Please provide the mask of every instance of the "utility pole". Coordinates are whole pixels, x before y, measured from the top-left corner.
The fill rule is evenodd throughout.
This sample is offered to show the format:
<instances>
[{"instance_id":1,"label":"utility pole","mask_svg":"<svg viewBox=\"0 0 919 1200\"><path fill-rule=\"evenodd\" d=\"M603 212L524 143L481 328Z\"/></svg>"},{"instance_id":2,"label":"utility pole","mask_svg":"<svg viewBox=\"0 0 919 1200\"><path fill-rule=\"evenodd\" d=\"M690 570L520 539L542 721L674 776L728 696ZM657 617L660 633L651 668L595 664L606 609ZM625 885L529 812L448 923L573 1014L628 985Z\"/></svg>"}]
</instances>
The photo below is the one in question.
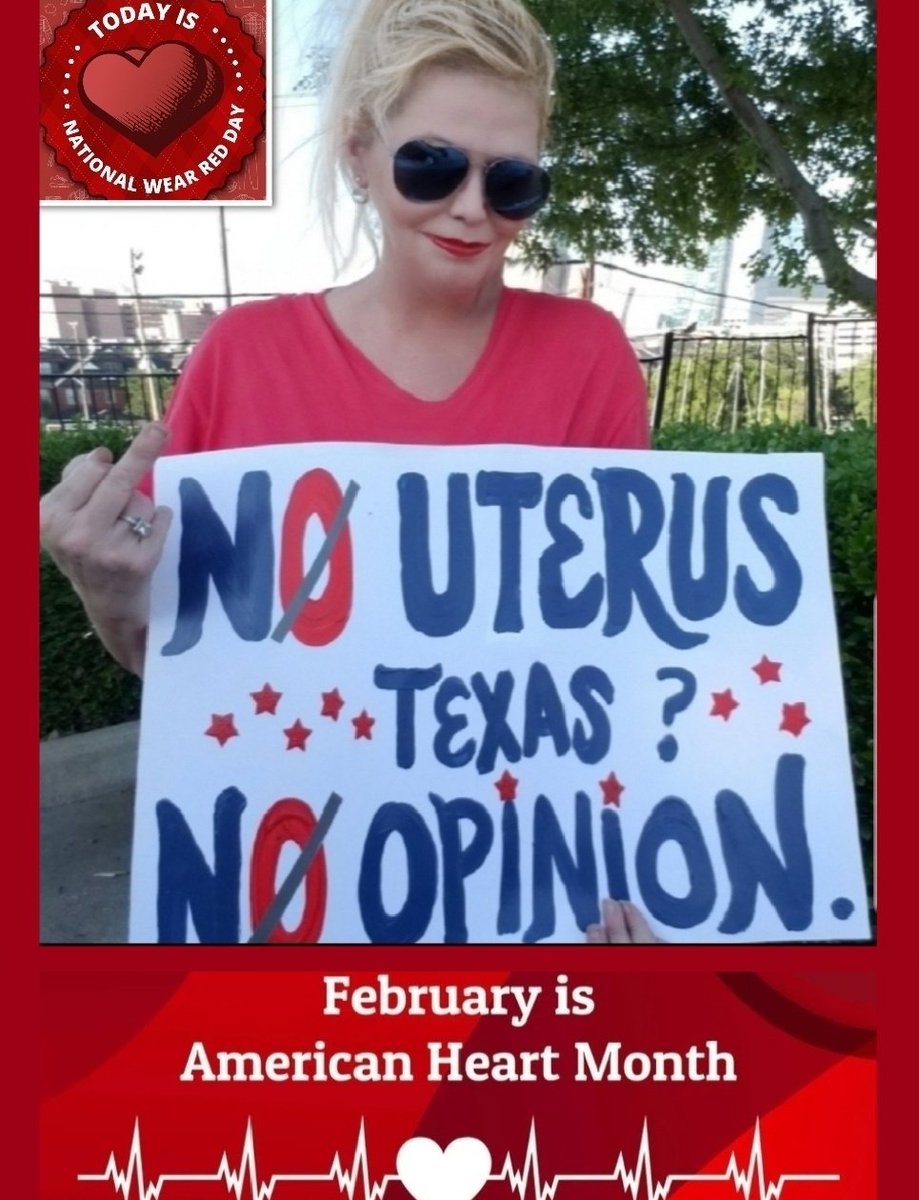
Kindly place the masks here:
<instances>
[{"instance_id":1,"label":"utility pole","mask_svg":"<svg viewBox=\"0 0 919 1200\"><path fill-rule=\"evenodd\" d=\"M637 289L634 286L629 288L620 319L620 323L624 331L626 330L629 311Z\"/></svg>"},{"instance_id":2,"label":"utility pole","mask_svg":"<svg viewBox=\"0 0 919 1200\"><path fill-rule=\"evenodd\" d=\"M158 421L161 415L158 394L152 374L152 366L147 349L138 281L138 277L144 270L142 263L143 253L132 248L130 254L132 284L136 325L136 335L141 352L138 366L144 374L147 403L150 419Z\"/></svg>"},{"instance_id":3,"label":"utility pole","mask_svg":"<svg viewBox=\"0 0 919 1200\"><path fill-rule=\"evenodd\" d=\"M595 261L591 258L581 272L581 279L579 293L579 298L590 300L594 299L595 285Z\"/></svg>"},{"instance_id":4,"label":"utility pole","mask_svg":"<svg viewBox=\"0 0 919 1200\"><path fill-rule=\"evenodd\" d=\"M86 390L86 383L82 373L84 368L82 347L78 332L79 328L79 321L68 321L72 334L76 362L75 366L79 372L73 375L74 382L79 386L80 404L83 420L88 423L90 419L90 414Z\"/></svg>"},{"instance_id":5,"label":"utility pole","mask_svg":"<svg viewBox=\"0 0 919 1200\"><path fill-rule=\"evenodd\" d=\"M232 296L229 269L227 233L225 219L225 207L221 204L218 208L220 228L221 248L223 270L225 301L228 309L232 303Z\"/></svg>"}]
</instances>

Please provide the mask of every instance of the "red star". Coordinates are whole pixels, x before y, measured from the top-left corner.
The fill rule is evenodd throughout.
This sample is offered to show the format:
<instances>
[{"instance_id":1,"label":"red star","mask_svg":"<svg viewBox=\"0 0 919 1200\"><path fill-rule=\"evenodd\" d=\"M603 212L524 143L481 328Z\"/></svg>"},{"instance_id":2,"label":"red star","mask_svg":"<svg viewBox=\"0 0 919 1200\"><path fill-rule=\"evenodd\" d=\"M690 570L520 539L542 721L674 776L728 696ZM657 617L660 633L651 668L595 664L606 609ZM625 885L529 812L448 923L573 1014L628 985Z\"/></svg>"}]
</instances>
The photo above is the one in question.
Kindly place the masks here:
<instances>
[{"instance_id":1,"label":"red star","mask_svg":"<svg viewBox=\"0 0 919 1200\"><path fill-rule=\"evenodd\" d=\"M223 746L231 737L239 736L234 724L233 714L212 714L211 726L205 731L205 735L213 737Z\"/></svg>"},{"instance_id":2,"label":"red star","mask_svg":"<svg viewBox=\"0 0 919 1200\"><path fill-rule=\"evenodd\" d=\"M341 696L337 688L329 692L322 692L322 698L323 702L320 715L327 716L336 721L345 702Z\"/></svg>"},{"instance_id":3,"label":"red star","mask_svg":"<svg viewBox=\"0 0 919 1200\"><path fill-rule=\"evenodd\" d=\"M250 693L251 698L255 701L255 714L267 713L274 715L276 711L277 704L282 694L273 690L267 681L260 691Z\"/></svg>"},{"instance_id":4,"label":"red star","mask_svg":"<svg viewBox=\"0 0 919 1200\"><path fill-rule=\"evenodd\" d=\"M296 749L303 751L306 749L306 742L312 732L312 730L304 726L298 717L294 723L283 731L288 739L287 750Z\"/></svg>"},{"instance_id":5,"label":"red star","mask_svg":"<svg viewBox=\"0 0 919 1200\"><path fill-rule=\"evenodd\" d=\"M511 775L506 768L502 775L494 784L502 801L512 801L516 799L518 779Z\"/></svg>"},{"instance_id":6,"label":"red star","mask_svg":"<svg viewBox=\"0 0 919 1200\"><path fill-rule=\"evenodd\" d=\"M622 793L625 789L623 785L619 782L615 773L611 772L605 780L598 781L603 793L603 805L613 805L618 808L620 805Z\"/></svg>"},{"instance_id":7,"label":"red star","mask_svg":"<svg viewBox=\"0 0 919 1200\"><path fill-rule=\"evenodd\" d=\"M811 723L811 718L807 715L805 702L799 702L788 704L783 704L782 709L783 714L779 729L790 733L798 737L806 725Z\"/></svg>"},{"instance_id":8,"label":"red star","mask_svg":"<svg viewBox=\"0 0 919 1200\"><path fill-rule=\"evenodd\" d=\"M769 682L780 682L780 670L783 664L779 662L771 660L764 654L759 663L751 668L758 676L761 684L765 684Z\"/></svg>"},{"instance_id":9,"label":"red star","mask_svg":"<svg viewBox=\"0 0 919 1200\"><path fill-rule=\"evenodd\" d=\"M713 705L709 715L716 716L721 716L726 722L732 713L739 705L737 701L733 697L731 689L726 689L724 692L712 692Z\"/></svg>"},{"instance_id":10,"label":"red star","mask_svg":"<svg viewBox=\"0 0 919 1200\"><path fill-rule=\"evenodd\" d=\"M375 723L375 718L370 717L365 708L358 716L351 720L355 730L354 735L355 739L364 738L368 740L372 740L372 728Z\"/></svg>"}]
</instances>

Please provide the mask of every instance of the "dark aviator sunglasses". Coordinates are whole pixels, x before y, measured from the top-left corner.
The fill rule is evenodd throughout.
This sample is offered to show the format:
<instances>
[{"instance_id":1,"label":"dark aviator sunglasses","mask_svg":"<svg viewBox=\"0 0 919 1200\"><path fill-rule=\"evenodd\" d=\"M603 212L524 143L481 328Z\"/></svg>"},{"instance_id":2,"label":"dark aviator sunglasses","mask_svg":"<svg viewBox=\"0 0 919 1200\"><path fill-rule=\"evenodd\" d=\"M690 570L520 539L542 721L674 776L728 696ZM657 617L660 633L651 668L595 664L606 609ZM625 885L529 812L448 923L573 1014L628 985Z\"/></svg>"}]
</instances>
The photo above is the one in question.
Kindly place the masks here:
<instances>
[{"instance_id":1,"label":"dark aviator sunglasses","mask_svg":"<svg viewBox=\"0 0 919 1200\"><path fill-rule=\"evenodd\" d=\"M464 150L450 145L436 145L420 140L412 140L399 147L392 156L395 186L401 195L411 202L426 203L444 199L458 189L470 170L470 158ZM550 181L548 172L540 166L519 159L497 159L486 166L483 177L484 196L489 208L498 215L510 220L521 221L533 216L545 203L549 195Z\"/></svg>"}]
</instances>

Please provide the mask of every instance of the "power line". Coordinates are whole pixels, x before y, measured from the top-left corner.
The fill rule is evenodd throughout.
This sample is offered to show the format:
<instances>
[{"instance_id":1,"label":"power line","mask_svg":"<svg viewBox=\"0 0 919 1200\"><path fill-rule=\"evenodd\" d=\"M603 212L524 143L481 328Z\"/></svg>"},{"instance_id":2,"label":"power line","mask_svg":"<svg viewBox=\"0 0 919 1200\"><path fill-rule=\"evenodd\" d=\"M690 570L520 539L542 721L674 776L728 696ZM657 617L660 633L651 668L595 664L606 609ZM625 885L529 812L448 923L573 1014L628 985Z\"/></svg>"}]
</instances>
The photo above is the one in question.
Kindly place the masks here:
<instances>
[{"instance_id":1,"label":"power line","mask_svg":"<svg viewBox=\"0 0 919 1200\"><path fill-rule=\"evenodd\" d=\"M671 280L641 272L613 263L595 259L593 265L653 282L662 283L672 287L679 287L721 299L730 299L760 307L795 313L806 316L811 314L811 310L763 301L758 301L748 297L744 297L704 288L696 284ZM565 260L551 264L553 266L588 266L592 264L587 260Z\"/></svg>"},{"instance_id":2,"label":"power line","mask_svg":"<svg viewBox=\"0 0 919 1200\"><path fill-rule=\"evenodd\" d=\"M51 299L61 301L86 299L96 301L121 301L129 304L133 297L102 289L104 294L80 291L74 292L39 292L39 299ZM173 300L184 299L207 300L217 299L225 301L226 297L225 292L211 293L188 293L171 292L167 293L140 293L140 300ZM233 294L235 298L271 298L283 293L277 291L265 292L243 292L234 290ZM42 311L56 311L46 309Z\"/></svg>"},{"instance_id":3,"label":"power line","mask_svg":"<svg viewBox=\"0 0 919 1200\"><path fill-rule=\"evenodd\" d=\"M595 260L594 265L640 279L696 292L700 294L722 299L733 300L756 307L807 316L812 315L812 310L755 299L705 288L696 284L668 279L603 260ZM140 296L141 300L226 300L225 293L192 293L170 292L166 293L145 293ZM84 297L92 300L130 300L118 294L94 295L89 292L66 293L54 292L39 292L40 299L67 300L76 300ZM278 295L292 293L275 291L259 292L246 292L234 291L234 299L267 299ZM562 260L552 263L549 267L590 266L589 260Z\"/></svg>"}]
</instances>

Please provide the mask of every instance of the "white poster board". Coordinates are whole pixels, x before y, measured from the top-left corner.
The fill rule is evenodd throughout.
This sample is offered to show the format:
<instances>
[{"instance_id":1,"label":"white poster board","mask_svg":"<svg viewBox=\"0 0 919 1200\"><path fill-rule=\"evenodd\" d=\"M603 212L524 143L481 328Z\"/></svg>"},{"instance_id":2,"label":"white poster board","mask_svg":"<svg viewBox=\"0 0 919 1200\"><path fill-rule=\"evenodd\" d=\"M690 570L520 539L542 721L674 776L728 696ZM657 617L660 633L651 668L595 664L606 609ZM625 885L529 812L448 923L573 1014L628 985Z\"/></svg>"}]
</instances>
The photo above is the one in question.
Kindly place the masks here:
<instances>
[{"instance_id":1,"label":"white poster board","mask_svg":"<svg viewBox=\"0 0 919 1200\"><path fill-rule=\"evenodd\" d=\"M154 582L144 695L134 843L130 935L134 941L580 942L604 895L633 900L668 942L864 939L869 931L829 577L820 456L611 451L504 446L445 448L316 443L166 458L156 466L156 502L172 505L176 517Z\"/></svg>"}]
</instances>

